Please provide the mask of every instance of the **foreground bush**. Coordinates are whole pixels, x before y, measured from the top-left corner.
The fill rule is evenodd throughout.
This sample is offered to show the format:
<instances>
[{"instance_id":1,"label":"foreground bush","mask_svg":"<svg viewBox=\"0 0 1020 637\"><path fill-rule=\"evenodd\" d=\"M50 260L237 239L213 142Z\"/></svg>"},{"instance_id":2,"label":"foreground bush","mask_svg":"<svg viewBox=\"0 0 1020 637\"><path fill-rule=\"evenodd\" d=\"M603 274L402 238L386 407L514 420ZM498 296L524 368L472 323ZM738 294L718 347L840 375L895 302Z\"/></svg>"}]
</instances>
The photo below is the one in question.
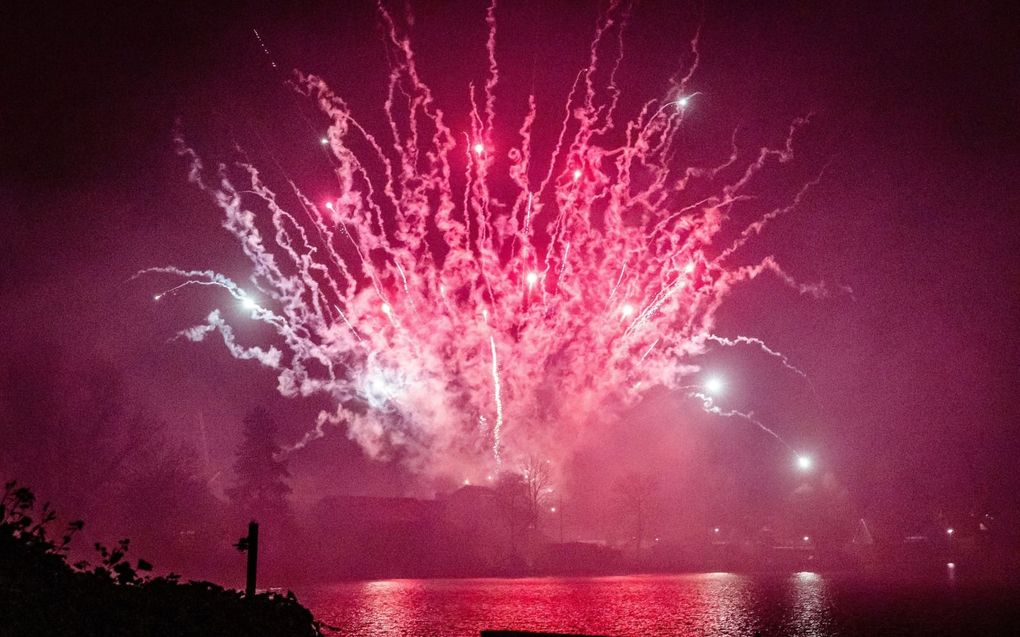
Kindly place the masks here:
<instances>
[{"instance_id":1,"label":"foreground bush","mask_svg":"<svg viewBox=\"0 0 1020 637\"><path fill-rule=\"evenodd\" d=\"M34 494L10 481L4 487L0 504L0 635L240 635L321 636L320 627L308 610L299 604L291 592L285 596L272 593L259 594L251 598L208 582L181 582L176 575L153 577L142 574L152 569L143 559L133 565L125 558L130 543L123 539L113 550L97 543L99 564L67 564L67 551L71 541L84 524L72 521L58 538L49 536L57 517L46 504L37 513Z\"/></svg>"}]
</instances>

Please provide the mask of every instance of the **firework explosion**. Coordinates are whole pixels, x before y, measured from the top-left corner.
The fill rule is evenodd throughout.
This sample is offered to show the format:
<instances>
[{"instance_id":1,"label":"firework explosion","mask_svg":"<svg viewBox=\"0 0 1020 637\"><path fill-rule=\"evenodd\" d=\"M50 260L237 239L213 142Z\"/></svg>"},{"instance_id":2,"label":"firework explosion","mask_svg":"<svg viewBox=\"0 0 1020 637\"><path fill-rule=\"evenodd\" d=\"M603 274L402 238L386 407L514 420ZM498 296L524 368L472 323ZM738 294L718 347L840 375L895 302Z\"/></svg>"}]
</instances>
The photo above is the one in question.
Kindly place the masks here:
<instances>
[{"instance_id":1,"label":"firework explosion","mask_svg":"<svg viewBox=\"0 0 1020 637\"><path fill-rule=\"evenodd\" d=\"M764 166L791 159L793 137L805 120L794 121L785 144L742 158L737 146L721 165L699 168L676 165L684 119L700 98L689 88L698 60L697 36L690 43L685 67L673 77L663 99L648 100L630 120L619 121L617 78L629 8L612 3L597 21L588 66L580 71L567 100L551 156L532 155L532 128L539 115L533 95L515 136L496 128L496 5L488 7L488 74L481 88L471 87L470 130L454 130L421 77L405 31L385 8L380 8L393 63L384 109L390 130L376 134L361 125L346 102L317 77L298 74L294 86L317 103L331 123L324 139L337 179L335 198L316 202L290 183L301 207L287 211L253 165L244 163L211 175L181 139L179 149L192 163L191 179L213 197L254 268L248 290L217 272L154 268L184 279L156 299L192 284L223 287L254 320L272 327L277 340L268 347L242 345L218 309L181 335L195 342L217 332L234 358L256 361L278 373L279 391L286 396L328 395L336 406L289 448L299 449L339 425L374 458L398 458L412 469L427 474L479 475L533 454L562 461L583 437L656 386L689 390L711 412L726 416L690 377L698 371L697 358L712 345L757 344L793 370L786 358L751 337L729 339L713 334L716 311L733 286L769 270L801 293L822 294L822 287L797 284L771 257L749 265L730 266L730 257L768 222L797 204L810 183L792 199L716 245L733 204L748 198L745 187ZM695 185L716 192L692 202L688 191Z\"/></svg>"}]
</instances>

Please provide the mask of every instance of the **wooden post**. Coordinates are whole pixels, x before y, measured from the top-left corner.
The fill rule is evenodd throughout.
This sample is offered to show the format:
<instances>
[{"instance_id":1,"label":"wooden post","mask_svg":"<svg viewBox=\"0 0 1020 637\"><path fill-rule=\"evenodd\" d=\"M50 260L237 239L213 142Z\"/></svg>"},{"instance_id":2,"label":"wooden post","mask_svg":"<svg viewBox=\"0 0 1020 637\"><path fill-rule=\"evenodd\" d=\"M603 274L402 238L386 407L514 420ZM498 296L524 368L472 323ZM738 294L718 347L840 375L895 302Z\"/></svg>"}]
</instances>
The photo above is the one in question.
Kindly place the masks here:
<instances>
[{"instance_id":1,"label":"wooden post","mask_svg":"<svg viewBox=\"0 0 1020 637\"><path fill-rule=\"evenodd\" d=\"M247 561L246 596L250 597L254 596L256 588L256 584L258 553L258 547L259 543L258 539L259 527L257 522L251 521L248 528Z\"/></svg>"}]
</instances>

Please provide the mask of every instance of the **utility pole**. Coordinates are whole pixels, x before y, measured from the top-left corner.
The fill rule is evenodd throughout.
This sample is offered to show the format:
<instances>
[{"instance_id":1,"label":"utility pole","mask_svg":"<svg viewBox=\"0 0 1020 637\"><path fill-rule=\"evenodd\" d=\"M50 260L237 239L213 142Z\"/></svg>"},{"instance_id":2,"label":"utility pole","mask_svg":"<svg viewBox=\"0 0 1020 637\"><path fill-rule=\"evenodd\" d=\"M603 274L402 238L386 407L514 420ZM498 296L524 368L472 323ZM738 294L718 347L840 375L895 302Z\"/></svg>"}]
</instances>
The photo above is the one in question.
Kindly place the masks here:
<instances>
[{"instance_id":1,"label":"utility pole","mask_svg":"<svg viewBox=\"0 0 1020 637\"><path fill-rule=\"evenodd\" d=\"M259 524L255 521L251 521L248 526L247 547L247 566L246 589L246 596L251 597L255 595L257 573Z\"/></svg>"}]
</instances>

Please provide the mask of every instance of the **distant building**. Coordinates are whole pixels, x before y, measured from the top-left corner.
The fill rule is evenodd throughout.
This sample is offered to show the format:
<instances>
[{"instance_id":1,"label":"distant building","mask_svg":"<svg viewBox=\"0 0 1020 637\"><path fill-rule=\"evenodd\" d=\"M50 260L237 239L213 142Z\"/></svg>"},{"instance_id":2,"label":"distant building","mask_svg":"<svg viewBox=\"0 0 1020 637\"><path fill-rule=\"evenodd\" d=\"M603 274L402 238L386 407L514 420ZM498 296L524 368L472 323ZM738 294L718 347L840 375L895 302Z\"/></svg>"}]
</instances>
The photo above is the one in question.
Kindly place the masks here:
<instances>
[{"instance_id":1,"label":"distant building","mask_svg":"<svg viewBox=\"0 0 1020 637\"><path fill-rule=\"evenodd\" d=\"M315 549L329 561L329 568L352 577L378 577L500 574L520 570L523 563L510 522L495 490L487 487L468 485L432 500L353 496L332 496L321 499L312 511L316 535Z\"/></svg>"}]
</instances>

